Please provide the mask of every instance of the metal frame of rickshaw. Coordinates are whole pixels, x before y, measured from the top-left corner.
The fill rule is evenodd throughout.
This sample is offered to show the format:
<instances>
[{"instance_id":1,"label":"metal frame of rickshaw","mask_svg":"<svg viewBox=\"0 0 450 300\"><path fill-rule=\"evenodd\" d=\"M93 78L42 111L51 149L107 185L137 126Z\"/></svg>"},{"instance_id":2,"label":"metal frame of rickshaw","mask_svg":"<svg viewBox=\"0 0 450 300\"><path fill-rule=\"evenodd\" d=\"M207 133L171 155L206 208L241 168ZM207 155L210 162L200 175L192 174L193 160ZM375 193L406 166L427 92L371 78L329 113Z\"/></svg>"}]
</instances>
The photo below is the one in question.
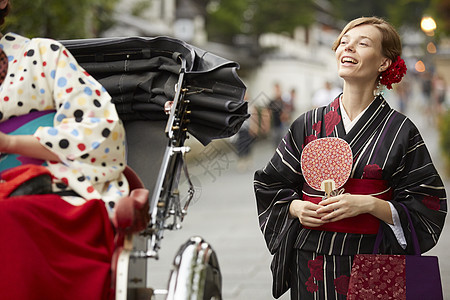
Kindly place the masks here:
<instances>
[{"instance_id":1,"label":"metal frame of rickshaw","mask_svg":"<svg viewBox=\"0 0 450 300\"><path fill-rule=\"evenodd\" d=\"M129 238L118 259L116 281L116 300L130 299L128 285L130 278L129 266L130 261L151 259L158 259L158 255L165 230L176 230L181 229L181 224L186 214L194 194L194 187L190 179L187 167L184 160L185 154L189 152L190 148L184 145L187 135L186 126L189 122L189 101L184 98L189 89L184 87L184 79L186 62L179 53L177 57L181 65L174 99L169 114L165 130L167 142L154 190L149 201L149 209L150 219L148 227L138 234L147 240L146 250L133 246L133 242ZM210 244L205 241L199 236L189 238L181 247L175 258L168 284L167 290L158 289L159 293L166 293L166 299L221 299L221 275L216 255ZM182 205L178 188L179 181L182 171L186 177L189 187L187 201ZM208 279L202 284L196 285L205 275ZM146 289L146 293L154 293L154 289ZM188 264L183 264L184 261L189 261Z\"/></svg>"},{"instance_id":2,"label":"metal frame of rickshaw","mask_svg":"<svg viewBox=\"0 0 450 300\"><path fill-rule=\"evenodd\" d=\"M178 81L175 86L175 94L165 127L165 147L155 184L149 203L149 213L151 217L147 227L140 232L127 238L123 249L120 254L117 265L116 292L116 300L153 298L155 290L146 286L146 269L133 273L133 267L148 259L157 259L165 230L179 230L193 196L194 188L183 158L190 148L184 145L187 137L187 127L191 120L190 102L184 97L190 93L194 94L200 92L194 88L186 85L186 57L171 48L170 52L158 50L163 55L179 62ZM164 293L167 299L221 299L221 275L216 253L209 244L199 237L192 237L182 245L175 257L167 288ZM204 52L196 53L198 49L194 50L185 48L187 44L179 41L183 52L187 56L198 55L202 61L205 56L212 59L212 64L218 68L224 67L238 68L237 64ZM178 188L182 172L185 176L189 187L187 201L182 205ZM233 70L226 78L232 78L238 85L233 91L238 91L238 98L242 101L245 87ZM97 53L91 50L98 45L103 46L111 41L107 39L95 39L87 55L94 56L97 60ZM139 52L139 46L133 45L130 55L119 50L111 55L126 55L127 61L133 54L133 48ZM83 56L84 41L78 44L75 40L75 48L82 51L76 59ZM172 41L162 36L160 40L164 45ZM135 282L140 282L140 289L131 288L136 286ZM146 55L155 50L144 49ZM119 41L121 46L126 45L127 41ZM202 69L207 73L216 69ZM128 135L127 121L124 124ZM233 127L231 134L239 128ZM138 121L147 122L144 126L149 126L149 121ZM144 240L144 244L134 242ZM142 131L138 122L138 131Z\"/></svg>"}]
</instances>

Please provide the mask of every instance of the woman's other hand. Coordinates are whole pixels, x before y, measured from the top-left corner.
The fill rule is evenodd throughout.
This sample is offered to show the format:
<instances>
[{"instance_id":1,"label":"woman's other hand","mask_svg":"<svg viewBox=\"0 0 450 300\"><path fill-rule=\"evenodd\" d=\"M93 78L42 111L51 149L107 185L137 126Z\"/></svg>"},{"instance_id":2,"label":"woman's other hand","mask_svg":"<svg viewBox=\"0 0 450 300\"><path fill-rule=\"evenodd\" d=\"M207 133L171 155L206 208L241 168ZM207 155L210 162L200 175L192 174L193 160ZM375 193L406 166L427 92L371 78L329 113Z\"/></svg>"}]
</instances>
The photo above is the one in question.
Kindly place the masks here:
<instances>
[{"instance_id":1,"label":"woman's other hand","mask_svg":"<svg viewBox=\"0 0 450 300\"><path fill-rule=\"evenodd\" d=\"M316 212L322 216L322 221L333 222L347 218L357 216L361 214L368 213L389 224L393 224L391 210L388 202L369 195L361 195L343 194L323 200L318 204L321 206Z\"/></svg>"},{"instance_id":2,"label":"woman's other hand","mask_svg":"<svg viewBox=\"0 0 450 300\"><path fill-rule=\"evenodd\" d=\"M317 227L322 225L329 222L321 218L327 214L323 213L318 213L318 211L322 206L313 203L308 201L298 200L293 200L290 205L289 208L290 217L294 218L298 218L301 224L305 226L312 227Z\"/></svg>"}]
</instances>

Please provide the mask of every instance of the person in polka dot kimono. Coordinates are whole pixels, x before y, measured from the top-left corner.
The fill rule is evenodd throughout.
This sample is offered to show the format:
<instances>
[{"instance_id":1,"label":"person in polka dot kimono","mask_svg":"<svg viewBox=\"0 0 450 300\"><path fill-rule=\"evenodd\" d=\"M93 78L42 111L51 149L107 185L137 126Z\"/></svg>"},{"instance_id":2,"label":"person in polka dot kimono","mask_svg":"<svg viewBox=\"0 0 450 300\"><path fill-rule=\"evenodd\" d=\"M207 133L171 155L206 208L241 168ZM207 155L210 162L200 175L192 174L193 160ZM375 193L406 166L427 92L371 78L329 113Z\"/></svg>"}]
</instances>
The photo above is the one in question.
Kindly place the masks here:
<instances>
[{"instance_id":1,"label":"person in polka dot kimono","mask_svg":"<svg viewBox=\"0 0 450 300\"><path fill-rule=\"evenodd\" d=\"M13 33L7 33L0 39L0 46L6 55L8 62L8 69L5 80L0 87L0 124L13 118L38 112L50 112L50 122L38 124L34 133L26 134L10 135L0 132L0 150L2 157L0 168L4 170L6 165L2 166L6 154L17 154L16 163L44 163L53 175L53 192L65 192L63 199L74 205L80 205L91 199L101 199L106 202L110 215L116 201L129 193L128 183L122 172L126 166L125 135L124 129L109 95L97 81L81 68L66 48L58 42L50 39L39 38L29 39ZM9 1L0 1L0 9L8 11Z\"/></svg>"}]
</instances>

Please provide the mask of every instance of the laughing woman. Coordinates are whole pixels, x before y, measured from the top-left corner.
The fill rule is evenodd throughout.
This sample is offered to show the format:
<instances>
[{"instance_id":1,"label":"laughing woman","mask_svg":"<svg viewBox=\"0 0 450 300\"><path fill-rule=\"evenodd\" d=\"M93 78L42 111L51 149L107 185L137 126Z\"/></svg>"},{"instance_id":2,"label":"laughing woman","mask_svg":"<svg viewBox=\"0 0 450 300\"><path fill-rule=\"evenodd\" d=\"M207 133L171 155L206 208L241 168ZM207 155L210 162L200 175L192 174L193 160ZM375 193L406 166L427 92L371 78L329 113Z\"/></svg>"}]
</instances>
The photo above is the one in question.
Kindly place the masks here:
<instances>
[{"instance_id":1,"label":"laughing woman","mask_svg":"<svg viewBox=\"0 0 450 300\"><path fill-rule=\"evenodd\" d=\"M435 246L441 233L447 211L446 196L442 181L433 165L428 151L415 125L405 116L391 108L379 91L382 84L391 89L393 83L399 82L407 70L401 57L401 44L399 35L389 23L376 17L354 19L344 28L333 46L338 68L338 74L344 81L343 93L330 100L330 104L307 112L294 121L269 163L263 169L256 171L254 184L260 225L269 250L274 256L272 263L273 283L273 295L277 298L291 288L291 299L345 299L354 255L361 253L372 253L376 235L379 229L385 234L380 249L381 253L413 254L410 229L404 205L411 215L415 229L419 238L421 251L425 252ZM303 175L300 160L303 148L313 140L328 137L337 137L347 141L353 153L353 164L350 178L344 186L345 193L313 203L312 198L322 198L323 193L308 186ZM370 218L377 220L376 226L367 226L364 220Z\"/></svg>"}]
</instances>

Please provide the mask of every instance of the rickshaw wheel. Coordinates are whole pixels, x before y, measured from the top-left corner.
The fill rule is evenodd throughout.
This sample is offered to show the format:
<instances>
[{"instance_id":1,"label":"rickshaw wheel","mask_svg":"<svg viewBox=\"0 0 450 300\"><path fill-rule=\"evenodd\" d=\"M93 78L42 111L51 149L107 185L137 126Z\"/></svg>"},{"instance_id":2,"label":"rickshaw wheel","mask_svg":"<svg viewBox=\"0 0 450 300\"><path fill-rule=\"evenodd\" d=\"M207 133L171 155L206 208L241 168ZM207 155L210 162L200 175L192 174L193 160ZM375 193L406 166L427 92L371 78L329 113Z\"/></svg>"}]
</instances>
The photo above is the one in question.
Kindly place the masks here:
<instances>
[{"instance_id":1,"label":"rickshaw wheel","mask_svg":"<svg viewBox=\"0 0 450 300\"><path fill-rule=\"evenodd\" d=\"M215 252L208 243L199 237L193 237L181 246L175 257L173 264L173 268L170 275L167 299L201 299L205 300L214 299L218 300L222 299L221 291L222 287L222 279L218 260Z\"/></svg>"}]
</instances>

